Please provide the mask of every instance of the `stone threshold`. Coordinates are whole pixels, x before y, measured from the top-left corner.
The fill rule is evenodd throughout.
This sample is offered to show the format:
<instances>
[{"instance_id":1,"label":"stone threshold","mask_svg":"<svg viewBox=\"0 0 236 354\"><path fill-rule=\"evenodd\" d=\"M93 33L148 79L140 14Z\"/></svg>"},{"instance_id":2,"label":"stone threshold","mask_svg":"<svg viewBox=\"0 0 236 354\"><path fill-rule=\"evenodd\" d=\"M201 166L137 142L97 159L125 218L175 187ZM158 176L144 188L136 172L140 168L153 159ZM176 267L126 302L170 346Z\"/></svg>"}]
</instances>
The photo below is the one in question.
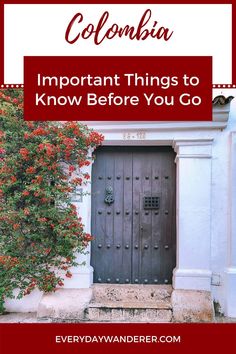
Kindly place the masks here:
<instances>
[{"instance_id":1,"label":"stone threshold","mask_svg":"<svg viewBox=\"0 0 236 354\"><path fill-rule=\"evenodd\" d=\"M190 322L215 322L213 304L210 292L196 290L173 290L171 286L159 285L148 286L144 285L138 286L126 285L120 286L110 284L108 285L93 285L93 287L88 289L61 289L54 293L44 295L39 305L37 316L38 322L49 321L47 322L94 323L158 323L175 322L179 323Z\"/></svg>"},{"instance_id":2,"label":"stone threshold","mask_svg":"<svg viewBox=\"0 0 236 354\"><path fill-rule=\"evenodd\" d=\"M126 309L130 309L134 308L139 309L172 309L171 303L170 302L166 303L162 302L147 302L135 301L131 302L119 301L114 302L110 301L103 301L102 303L92 302L89 305L90 308L102 308L106 309L109 308Z\"/></svg>"}]
</instances>

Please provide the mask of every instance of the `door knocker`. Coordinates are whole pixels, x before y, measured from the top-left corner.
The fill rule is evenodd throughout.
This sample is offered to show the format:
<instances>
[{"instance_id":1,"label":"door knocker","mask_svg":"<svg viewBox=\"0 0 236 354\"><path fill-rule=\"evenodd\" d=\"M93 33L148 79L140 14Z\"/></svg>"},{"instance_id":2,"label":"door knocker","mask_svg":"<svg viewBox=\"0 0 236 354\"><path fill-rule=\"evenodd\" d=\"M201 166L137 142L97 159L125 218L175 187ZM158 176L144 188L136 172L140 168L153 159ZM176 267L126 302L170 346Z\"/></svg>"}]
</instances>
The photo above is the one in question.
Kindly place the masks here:
<instances>
[{"instance_id":1,"label":"door knocker","mask_svg":"<svg viewBox=\"0 0 236 354\"><path fill-rule=\"evenodd\" d=\"M105 197L104 202L109 205L111 205L114 201L113 189L110 185L109 187L106 187L105 192Z\"/></svg>"}]
</instances>

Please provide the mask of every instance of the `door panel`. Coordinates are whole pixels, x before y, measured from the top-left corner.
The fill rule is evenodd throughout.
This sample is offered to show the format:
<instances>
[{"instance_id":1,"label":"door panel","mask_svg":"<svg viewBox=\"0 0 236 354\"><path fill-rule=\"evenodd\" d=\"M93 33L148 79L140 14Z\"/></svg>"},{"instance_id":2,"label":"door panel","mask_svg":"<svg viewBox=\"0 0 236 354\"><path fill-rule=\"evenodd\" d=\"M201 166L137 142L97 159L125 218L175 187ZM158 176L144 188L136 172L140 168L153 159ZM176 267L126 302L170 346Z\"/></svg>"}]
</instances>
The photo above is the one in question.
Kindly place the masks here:
<instances>
[{"instance_id":1,"label":"door panel","mask_svg":"<svg viewBox=\"0 0 236 354\"><path fill-rule=\"evenodd\" d=\"M171 283L172 273L175 263L175 253L176 249L175 240L175 176L174 151L168 147L101 147L95 151L95 161L93 165L92 180L92 233L95 239L92 243L92 256L91 262L94 269L94 282L111 283L131 283L154 284ZM114 200L111 204L105 202L106 187L111 187ZM154 205L144 204L144 197L151 197L158 198L158 204L153 200Z\"/></svg>"}]
</instances>

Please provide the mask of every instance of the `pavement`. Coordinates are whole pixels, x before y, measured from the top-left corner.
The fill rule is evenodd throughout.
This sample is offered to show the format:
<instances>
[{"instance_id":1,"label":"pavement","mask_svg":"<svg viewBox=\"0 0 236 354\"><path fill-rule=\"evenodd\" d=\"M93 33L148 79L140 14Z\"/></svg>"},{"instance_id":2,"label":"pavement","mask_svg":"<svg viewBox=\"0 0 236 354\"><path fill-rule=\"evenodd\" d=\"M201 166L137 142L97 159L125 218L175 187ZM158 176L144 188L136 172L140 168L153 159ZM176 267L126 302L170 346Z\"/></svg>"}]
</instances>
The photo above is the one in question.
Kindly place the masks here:
<instances>
[{"instance_id":1,"label":"pavement","mask_svg":"<svg viewBox=\"0 0 236 354\"><path fill-rule=\"evenodd\" d=\"M0 323L37 323L37 314L35 313L7 313L9 314L0 315Z\"/></svg>"},{"instance_id":2,"label":"pavement","mask_svg":"<svg viewBox=\"0 0 236 354\"><path fill-rule=\"evenodd\" d=\"M9 314L0 315L0 323L39 323L37 320L37 316L36 313L7 313ZM221 316L216 316L215 323L236 323L236 318L232 318ZM40 320L40 323L44 323L48 323L48 321L43 322L45 321Z\"/></svg>"}]
</instances>

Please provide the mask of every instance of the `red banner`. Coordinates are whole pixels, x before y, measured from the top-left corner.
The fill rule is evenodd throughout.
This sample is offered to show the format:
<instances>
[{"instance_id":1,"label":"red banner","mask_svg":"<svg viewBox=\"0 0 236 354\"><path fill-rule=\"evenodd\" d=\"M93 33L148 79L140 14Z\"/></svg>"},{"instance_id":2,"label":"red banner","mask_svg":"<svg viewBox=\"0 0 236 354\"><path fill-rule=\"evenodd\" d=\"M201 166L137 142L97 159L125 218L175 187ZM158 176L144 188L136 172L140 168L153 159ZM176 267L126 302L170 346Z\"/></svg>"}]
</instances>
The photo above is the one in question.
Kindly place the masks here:
<instances>
[{"instance_id":1,"label":"red banner","mask_svg":"<svg viewBox=\"0 0 236 354\"><path fill-rule=\"evenodd\" d=\"M105 354L118 352L122 353L137 354L146 352L150 354L174 353L178 354L218 353L225 352L228 348L233 353L236 349L235 335L236 333L236 324L101 324L95 324L78 324L0 324L0 346L1 354L10 354L17 353L22 354L55 353L59 354L88 353Z\"/></svg>"},{"instance_id":2,"label":"red banner","mask_svg":"<svg viewBox=\"0 0 236 354\"><path fill-rule=\"evenodd\" d=\"M101 57L83 57L24 57L25 107L24 116L26 120L76 120L93 121L97 120L130 121L146 120L161 121L208 121L212 119L211 87L212 83L212 57ZM95 40L109 40L109 38L99 37L99 32Z\"/></svg>"}]
</instances>

